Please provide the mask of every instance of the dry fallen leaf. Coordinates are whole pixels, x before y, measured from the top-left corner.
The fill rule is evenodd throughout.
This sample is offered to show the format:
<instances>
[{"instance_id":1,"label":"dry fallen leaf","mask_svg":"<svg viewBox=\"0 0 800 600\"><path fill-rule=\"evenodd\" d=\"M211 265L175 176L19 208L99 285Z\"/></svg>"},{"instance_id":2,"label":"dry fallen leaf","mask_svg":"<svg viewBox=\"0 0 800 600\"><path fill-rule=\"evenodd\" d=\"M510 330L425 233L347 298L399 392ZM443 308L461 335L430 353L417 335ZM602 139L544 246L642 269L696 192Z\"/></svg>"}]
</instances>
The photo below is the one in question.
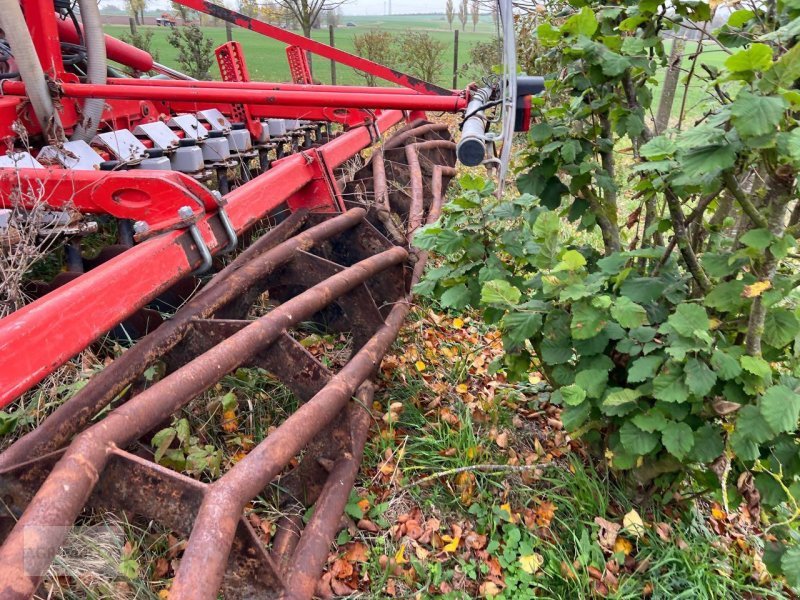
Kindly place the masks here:
<instances>
[{"instance_id":1,"label":"dry fallen leaf","mask_svg":"<svg viewBox=\"0 0 800 600\"><path fill-rule=\"evenodd\" d=\"M771 282L767 280L762 280L764 281L759 281L750 285L745 286L741 295L744 298L754 298L762 295L765 291L769 290L772 286Z\"/></svg>"},{"instance_id":2,"label":"dry fallen leaf","mask_svg":"<svg viewBox=\"0 0 800 600\"><path fill-rule=\"evenodd\" d=\"M543 564L543 559L541 555L537 553L520 556L519 563L522 570L529 574L535 573Z\"/></svg>"},{"instance_id":3,"label":"dry fallen leaf","mask_svg":"<svg viewBox=\"0 0 800 600\"><path fill-rule=\"evenodd\" d=\"M495 439L495 444L502 449L506 449L508 446L508 432L504 431L498 435Z\"/></svg>"},{"instance_id":4,"label":"dry fallen leaf","mask_svg":"<svg viewBox=\"0 0 800 600\"><path fill-rule=\"evenodd\" d=\"M421 372L425 370L426 369L426 365L423 361L419 360L418 359L415 363L415 368L416 366L417 371Z\"/></svg>"},{"instance_id":5,"label":"dry fallen leaf","mask_svg":"<svg viewBox=\"0 0 800 600\"><path fill-rule=\"evenodd\" d=\"M405 544L401 544L400 548L396 553L394 559L396 564L403 564L409 562L405 557Z\"/></svg>"},{"instance_id":6,"label":"dry fallen leaf","mask_svg":"<svg viewBox=\"0 0 800 600\"><path fill-rule=\"evenodd\" d=\"M502 591L499 586L495 583L491 581L484 581L480 586L479 590L479 594L485 598L492 597L498 595Z\"/></svg>"},{"instance_id":7,"label":"dry fallen leaf","mask_svg":"<svg viewBox=\"0 0 800 600\"><path fill-rule=\"evenodd\" d=\"M634 508L623 517L623 530L628 534L638 538L646 532L643 520L637 511Z\"/></svg>"},{"instance_id":8,"label":"dry fallen leaf","mask_svg":"<svg viewBox=\"0 0 800 600\"><path fill-rule=\"evenodd\" d=\"M601 547L609 552L613 551L621 526L621 525L609 521L600 517L596 517L593 521L601 527L598 533L598 540Z\"/></svg>"},{"instance_id":9,"label":"dry fallen leaf","mask_svg":"<svg viewBox=\"0 0 800 600\"><path fill-rule=\"evenodd\" d=\"M442 551L448 553L452 553L456 551L458 546L460 542L460 536L457 535L452 537L448 535L443 535L442 538L443 541L447 542L445 546L442 547Z\"/></svg>"},{"instance_id":10,"label":"dry fallen leaf","mask_svg":"<svg viewBox=\"0 0 800 600\"><path fill-rule=\"evenodd\" d=\"M618 537L615 542L613 548L615 553L621 552L626 556L630 555L633 549L632 543L626 539L622 537Z\"/></svg>"}]
</instances>

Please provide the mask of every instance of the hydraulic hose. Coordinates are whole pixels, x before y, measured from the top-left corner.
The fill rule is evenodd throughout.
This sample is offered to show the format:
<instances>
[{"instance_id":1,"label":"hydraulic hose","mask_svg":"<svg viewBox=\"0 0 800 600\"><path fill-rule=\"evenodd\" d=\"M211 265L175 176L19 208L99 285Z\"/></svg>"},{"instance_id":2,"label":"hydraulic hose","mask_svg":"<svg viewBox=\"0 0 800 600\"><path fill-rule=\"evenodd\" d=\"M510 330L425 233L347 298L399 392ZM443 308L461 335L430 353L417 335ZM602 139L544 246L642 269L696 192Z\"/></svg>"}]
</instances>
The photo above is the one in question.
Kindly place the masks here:
<instances>
[{"instance_id":1,"label":"hydraulic hose","mask_svg":"<svg viewBox=\"0 0 800 600\"><path fill-rule=\"evenodd\" d=\"M107 84L107 61L105 39L103 31L99 8L96 0L78 0L83 28L83 34L88 53L87 68L87 82L93 84ZM81 121L76 127L71 139L90 142L96 133L101 120L106 101L102 99L86 99L83 104Z\"/></svg>"},{"instance_id":2,"label":"hydraulic hose","mask_svg":"<svg viewBox=\"0 0 800 600\"><path fill-rule=\"evenodd\" d=\"M64 136L63 129L59 117L54 108L43 69L39 60L18 0L0 0L0 25L12 50L22 80L25 84L28 98L38 121L46 138L53 141L62 141Z\"/></svg>"}]
</instances>

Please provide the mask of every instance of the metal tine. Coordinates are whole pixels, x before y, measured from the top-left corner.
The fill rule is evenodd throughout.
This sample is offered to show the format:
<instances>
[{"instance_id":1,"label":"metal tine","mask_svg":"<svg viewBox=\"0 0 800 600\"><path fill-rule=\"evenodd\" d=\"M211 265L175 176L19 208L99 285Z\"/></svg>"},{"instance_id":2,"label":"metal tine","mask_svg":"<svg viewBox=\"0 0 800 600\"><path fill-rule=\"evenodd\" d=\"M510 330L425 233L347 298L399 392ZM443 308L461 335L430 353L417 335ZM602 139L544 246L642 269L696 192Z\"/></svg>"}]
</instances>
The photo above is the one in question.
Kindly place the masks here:
<instances>
[{"instance_id":1,"label":"metal tine","mask_svg":"<svg viewBox=\"0 0 800 600\"><path fill-rule=\"evenodd\" d=\"M0 592L9 593L9 597L27 597L33 594L66 534L66 527L75 521L107 463L110 450L130 444L252 356L277 340L284 331L312 315L382 270L403 262L409 254L402 248L396 247L361 261L284 303L177 371L169 375L108 415L101 421L86 430L74 440L29 505L0 550ZM332 418L325 410L326 405L312 400L286 421L296 423L299 414L301 427L325 414L320 428ZM291 254L297 246L292 238L269 253ZM358 355L369 354L369 368L373 369L385 351L373 355L367 345ZM294 439L284 445L284 452L303 438L294 432ZM338 392L341 385L335 377L327 388ZM227 558L233 536L220 548ZM214 589L218 589L224 569L222 565ZM394 340L383 333L384 347ZM25 534L32 526L36 528L33 536ZM276 468L281 470L294 454ZM217 545L204 546L204 553ZM357 217L363 218L363 211L357 211ZM253 463L244 459L238 465ZM281 430L289 431L285 422ZM212 490L223 489L214 484ZM202 509L197 521L204 517Z\"/></svg>"},{"instance_id":2,"label":"metal tine","mask_svg":"<svg viewBox=\"0 0 800 600\"><path fill-rule=\"evenodd\" d=\"M181 308L173 317L140 341L102 371L93 377L85 387L61 406L34 430L18 440L0 455L0 469L59 448L86 425L104 407L120 394L153 362L175 347L185 336L191 319L208 317L219 308L247 291L251 285L279 266L286 263L299 251L308 249L359 224L364 218L364 211L359 208L329 219L291 238L306 219L305 211L294 214L243 252L214 278L197 296Z\"/></svg>"}]
</instances>

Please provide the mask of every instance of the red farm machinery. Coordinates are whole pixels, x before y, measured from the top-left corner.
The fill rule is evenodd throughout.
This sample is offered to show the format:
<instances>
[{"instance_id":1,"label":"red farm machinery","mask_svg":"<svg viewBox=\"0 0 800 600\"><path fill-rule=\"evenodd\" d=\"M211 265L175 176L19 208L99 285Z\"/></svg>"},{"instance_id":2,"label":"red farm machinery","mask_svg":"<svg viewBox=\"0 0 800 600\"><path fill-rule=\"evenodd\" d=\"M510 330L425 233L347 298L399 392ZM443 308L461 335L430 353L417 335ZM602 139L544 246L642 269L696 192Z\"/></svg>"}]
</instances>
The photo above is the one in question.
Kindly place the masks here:
<instances>
[{"instance_id":1,"label":"red farm machinery","mask_svg":"<svg viewBox=\"0 0 800 600\"><path fill-rule=\"evenodd\" d=\"M492 165L503 181L513 127L525 128L526 97L541 88L541 80L515 77L511 2L501 2L507 74L461 90L448 90L203 0L180 0L181 5L286 43L292 83L252 82L240 44L231 41L216 49L221 81L198 81L155 62L148 53L103 34L96 0L1 0L0 13L0 135L6 143L0 159L0 253L21 242L15 233L27 228L57 241L52 250L63 266L53 278L25 282L30 301L0 320L0 407L11 408L55 370L106 335L126 340L126 349L28 433L11 443L0 456L0 599L32 598L75 521L86 508L105 508L145 517L188 539L169 593L169 598L311 598L358 470L369 427L374 378L410 307L410 292L427 259L410 245L416 229L437 218L456 163ZM299 407L216 481L202 482L159 465L147 449L152 432L230 373L244 367L264 368L293 393ZM286 518L267 548L242 513L251 501L278 480L281 497L315 507L309 521ZM338 370L326 366L300 343L298 329L307 323L348 336L350 356ZM392 87L313 85L307 52L377 76ZM446 125L428 122L426 113L461 113L464 118L458 146ZM106 243L95 257L85 259L84 242L103 230ZM253 313L253 304L268 294L270 308ZM158 376L144 375L158 363Z\"/></svg>"}]
</instances>

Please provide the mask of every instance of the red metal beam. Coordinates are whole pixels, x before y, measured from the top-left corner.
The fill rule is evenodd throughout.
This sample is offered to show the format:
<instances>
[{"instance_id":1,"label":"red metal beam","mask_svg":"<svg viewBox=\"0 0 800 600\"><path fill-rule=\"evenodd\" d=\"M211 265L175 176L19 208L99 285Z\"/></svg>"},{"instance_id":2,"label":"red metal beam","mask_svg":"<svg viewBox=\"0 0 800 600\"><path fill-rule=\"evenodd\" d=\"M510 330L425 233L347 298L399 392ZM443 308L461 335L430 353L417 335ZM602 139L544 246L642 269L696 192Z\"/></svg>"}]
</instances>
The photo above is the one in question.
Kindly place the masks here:
<instances>
[{"instance_id":1,"label":"red metal beam","mask_svg":"<svg viewBox=\"0 0 800 600\"><path fill-rule=\"evenodd\" d=\"M199 261L186 253L194 247L188 232L176 231L150 239L6 317L0 321L0 408L7 405L50 373L199 265ZM319 187L320 165L309 163L306 155L296 154L281 161L268 171L227 195L226 213L237 232L246 231L275 208L292 198L299 202L304 198L298 194L310 183ZM318 149L328 169L334 168L374 141L374 132L359 126ZM213 255L229 243L220 230L216 214L206 216L198 222L198 230ZM383 132L402 120L402 112L388 111L378 116L375 126Z\"/></svg>"},{"instance_id":2,"label":"red metal beam","mask_svg":"<svg viewBox=\"0 0 800 600\"><path fill-rule=\"evenodd\" d=\"M374 75L380 78L424 94L441 95L452 95L452 91L401 72L283 29L204 0L178 0L177 3L192 9L212 16L287 44L297 46L320 56Z\"/></svg>"},{"instance_id":3,"label":"red metal beam","mask_svg":"<svg viewBox=\"0 0 800 600\"><path fill-rule=\"evenodd\" d=\"M118 218L146 222L152 231L164 230L179 224L178 209L188 205L195 215L201 215L206 210L213 211L218 206L211 192L188 176L175 172L158 172L155 177L153 171L82 171L58 168L0 169L0 207L11 208L17 205L30 209L42 202L55 209L65 208L91 214L108 214Z\"/></svg>"},{"instance_id":4,"label":"red metal beam","mask_svg":"<svg viewBox=\"0 0 800 600\"><path fill-rule=\"evenodd\" d=\"M232 89L249 90L288 91L325 94L332 93L367 94L387 94L410 95L410 91L406 88L390 87L350 86L346 85L302 84L266 82L191 81L187 80L144 79L124 78L108 78L107 84L125 86L140 85L150 88L179 88L202 89ZM453 95L461 93L454 90Z\"/></svg>"},{"instance_id":5,"label":"red metal beam","mask_svg":"<svg viewBox=\"0 0 800 600\"><path fill-rule=\"evenodd\" d=\"M417 94L353 94L347 93L309 94L305 92L228 89L150 88L139 85L106 85L82 83L62 83L59 88L64 97L73 98L133 99L137 100L229 103L255 105L298 106L317 106L322 107L440 111L453 112L466 108L466 99L458 96L436 96ZM9 81L4 84L4 92L8 95L26 96L25 84L17 81Z\"/></svg>"}]
</instances>

